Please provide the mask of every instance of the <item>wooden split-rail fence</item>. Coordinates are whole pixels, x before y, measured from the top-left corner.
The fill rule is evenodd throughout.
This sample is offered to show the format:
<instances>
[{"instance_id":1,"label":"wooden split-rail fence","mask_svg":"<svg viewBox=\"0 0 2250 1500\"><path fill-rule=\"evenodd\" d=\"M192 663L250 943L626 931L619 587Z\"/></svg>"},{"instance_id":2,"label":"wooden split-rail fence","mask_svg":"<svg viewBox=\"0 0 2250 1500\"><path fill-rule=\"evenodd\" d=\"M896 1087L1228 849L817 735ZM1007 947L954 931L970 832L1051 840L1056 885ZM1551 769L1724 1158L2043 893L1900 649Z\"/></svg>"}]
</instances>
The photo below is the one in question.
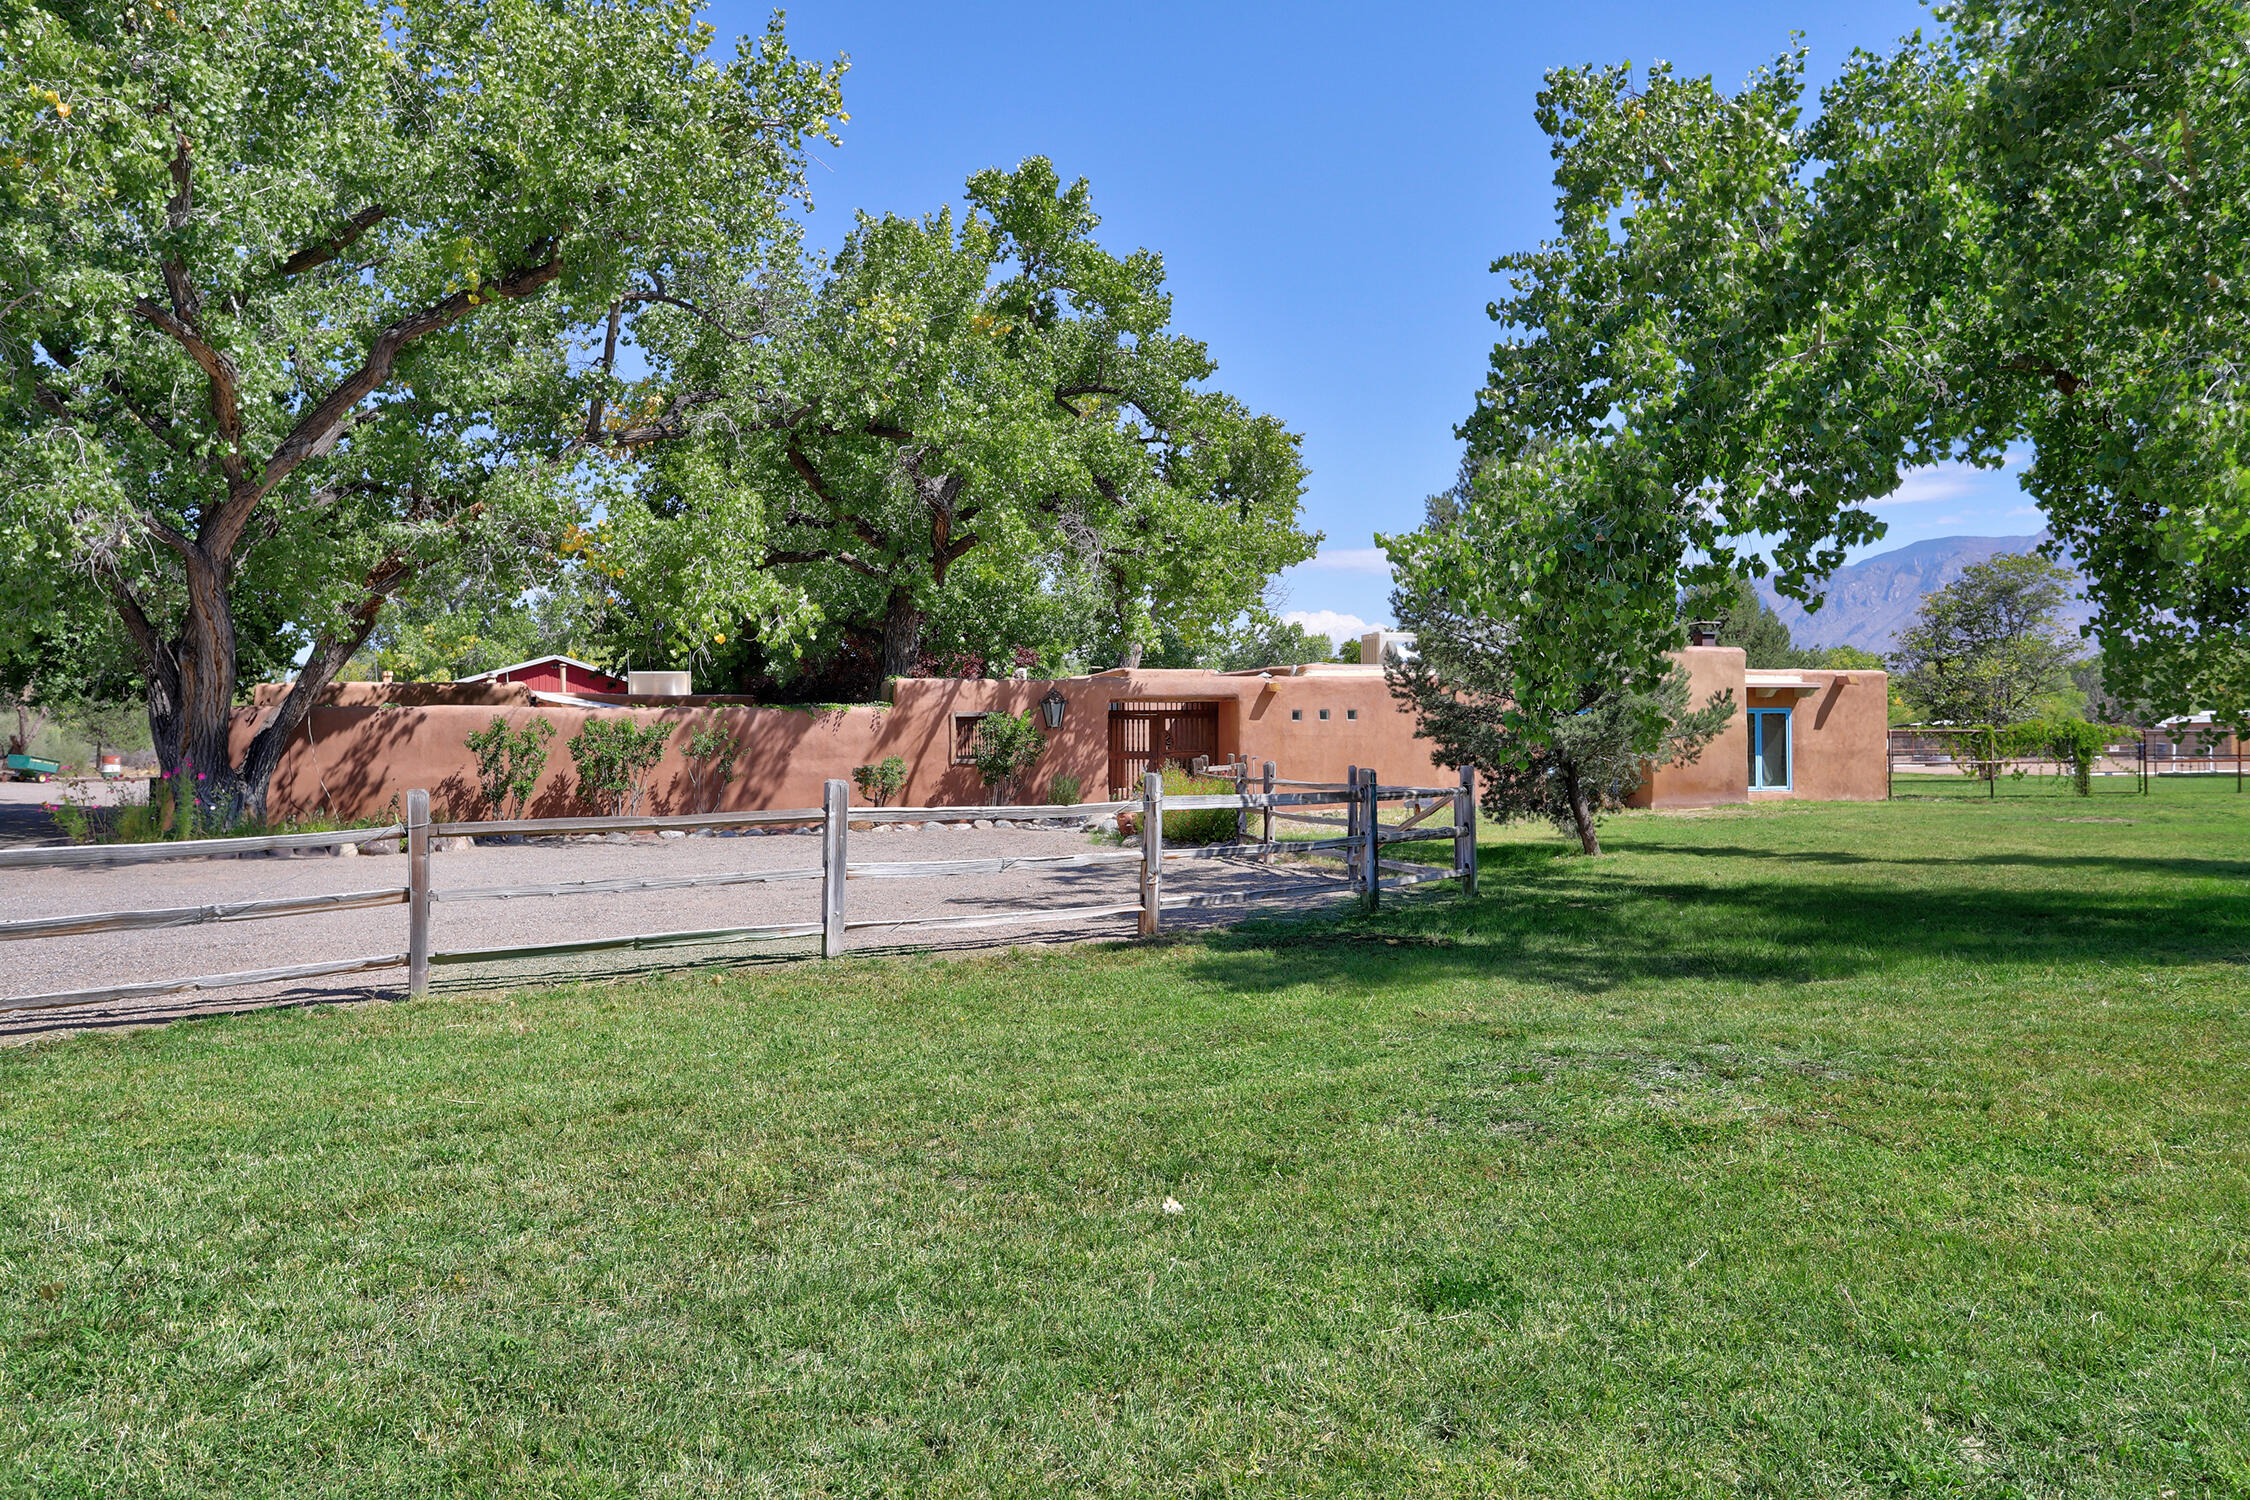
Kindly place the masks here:
<instances>
[{"instance_id":1,"label":"wooden split-rail fence","mask_svg":"<svg viewBox=\"0 0 2250 1500\"><path fill-rule=\"evenodd\" d=\"M1261 777L1240 761L1209 772L1235 781L1234 792L1168 797L1156 772L1144 775L1141 799L1072 805L949 807L851 807L848 782L829 780L822 807L737 813L432 822L426 790L407 793L405 822L384 827L208 840L0 850L0 869L84 869L405 841L408 884L369 890L179 907L30 918L0 922L0 943L270 919L399 905L407 907L405 948L388 954L0 999L0 1012L112 1003L204 990L236 989L404 967L410 996L427 993L431 967L491 963L622 949L660 949L818 936L822 958L842 957L852 931L906 932L1135 917L1141 936L1157 934L1167 909L1209 907L1348 893L1375 907L1385 891L1437 880L1458 880L1468 895L1476 891L1475 785L1469 768L1452 787L1388 786L1356 767L1343 784L1286 781L1266 761ZM793 826L821 829L820 864L788 869L609 879L509 887L433 888L431 841L444 837L557 836L675 830L746 830ZM813 921L625 935L513 947L434 950L432 907L441 902L611 894L792 881L820 881L820 915ZM963 916L854 920L846 913L848 880L946 877L1137 862L1140 891L1132 902L1072 906L1020 906ZM851 825L987 820L1091 819L1106 814L1138 814L1138 845L1065 854L912 861L854 861L850 856ZM1226 859L1269 865L1277 855L1341 854L1341 877L1309 872L1213 892L1167 892L1167 864ZM1237 813L1232 843L1166 846L1164 814L1217 809ZM1386 844L1452 841L1451 867L1388 859ZM1324 830L1314 838L1276 838L1276 821ZM1383 822L1384 803L1405 803L1405 817Z\"/></svg>"}]
</instances>

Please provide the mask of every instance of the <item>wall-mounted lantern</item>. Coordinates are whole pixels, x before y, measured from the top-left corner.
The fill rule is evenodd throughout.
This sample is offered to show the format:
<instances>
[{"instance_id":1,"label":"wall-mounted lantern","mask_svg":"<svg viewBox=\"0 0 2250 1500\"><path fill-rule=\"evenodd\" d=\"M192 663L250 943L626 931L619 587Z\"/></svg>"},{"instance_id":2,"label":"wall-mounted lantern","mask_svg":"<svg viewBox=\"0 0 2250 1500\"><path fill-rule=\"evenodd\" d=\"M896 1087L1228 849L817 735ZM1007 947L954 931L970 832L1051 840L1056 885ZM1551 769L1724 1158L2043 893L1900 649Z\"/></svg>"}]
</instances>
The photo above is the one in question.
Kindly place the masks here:
<instances>
[{"instance_id":1,"label":"wall-mounted lantern","mask_svg":"<svg viewBox=\"0 0 2250 1500\"><path fill-rule=\"evenodd\" d=\"M1049 730L1059 729L1063 725L1067 704L1067 698L1056 688L1051 688L1038 702L1043 713L1046 726Z\"/></svg>"}]
</instances>

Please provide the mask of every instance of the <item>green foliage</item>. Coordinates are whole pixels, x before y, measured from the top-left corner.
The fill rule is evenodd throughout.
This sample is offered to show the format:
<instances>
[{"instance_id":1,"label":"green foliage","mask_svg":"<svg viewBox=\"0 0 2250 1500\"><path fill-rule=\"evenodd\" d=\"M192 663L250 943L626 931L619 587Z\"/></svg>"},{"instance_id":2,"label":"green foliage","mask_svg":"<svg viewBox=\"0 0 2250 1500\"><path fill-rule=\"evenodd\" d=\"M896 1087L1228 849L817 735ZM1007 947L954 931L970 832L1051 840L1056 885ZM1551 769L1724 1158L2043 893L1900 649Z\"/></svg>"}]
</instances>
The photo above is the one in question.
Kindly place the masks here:
<instances>
[{"instance_id":1,"label":"green foliage","mask_svg":"<svg viewBox=\"0 0 2250 1500\"><path fill-rule=\"evenodd\" d=\"M1050 805L1071 806L1079 804L1083 791L1082 778L1067 774L1058 774L1050 782L1049 799Z\"/></svg>"},{"instance_id":2,"label":"green foliage","mask_svg":"<svg viewBox=\"0 0 2250 1500\"><path fill-rule=\"evenodd\" d=\"M909 766L903 757L894 755L875 763L855 767L852 773L853 781L866 799L875 806L884 807L903 790L908 780Z\"/></svg>"},{"instance_id":3,"label":"green foliage","mask_svg":"<svg viewBox=\"0 0 2250 1500\"><path fill-rule=\"evenodd\" d=\"M2113 693L2166 714L2213 707L2227 722L2250 719L2250 424L2250 237L2232 231L2250 205L2250 110L2243 109L2240 5L2119 6L2102 0L1973 0L1886 54L1854 53L1806 119L1800 49L1728 93L1659 65L1639 77L1627 66L1562 69L1548 75L1539 118L1553 140L1561 232L1543 247L1500 262L1515 279L1492 316L1519 331L1499 345L1471 435L1483 454L1625 432L1659 457L1691 542L1719 568L1742 538L1773 537L1781 591L1807 599L1848 547L1882 534L1866 504L1894 491L1909 467L1952 458L1997 468L2014 447L2034 452L2023 482L2084 578Z\"/></svg>"},{"instance_id":4,"label":"green foliage","mask_svg":"<svg viewBox=\"0 0 2250 1500\"><path fill-rule=\"evenodd\" d=\"M692 803L698 811L714 811L720 798L733 778L740 747L732 731L722 724L712 724L696 730L688 736L684 749Z\"/></svg>"},{"instance_id":5,"label":"green foliage","mask_svg":"<svg viewBox=\"0 0 2250 1500\"><path fill-rule=\"evenodd\" d=\"M970 756L984 787L998 789L1002 796L1011 795L1015 784L1029 771L1044 749L1045 735L1038 723L1037 710L1030 710L1019 716L990 712L979 719L970 741Z\"/></svg>"},{"instance_id":6,"label":"green foliage","mask_svg":"<svg viewBox=\"0 0 2250 1500\"><path fill-rule=\"evenodd\" d=\"M625 385L577 353L612 327L639 345L644 322L682 315L662 290L688 267L796 255L786 200L802 193L805 140L833 139L838 73L792 59L777 23L721 63L692 4L597 0L455 6L420 0L244 0L220 12L23 0L0 11L8 87L0 101L0 266L0 594L11 617L44 620L92 607L109 609L142 674L160 763L198 766L218 822L258 816L273 768L318 696L400 592L474 587L512 599L554 566L563 540L637 451L599 418ZM228 731L244 674L287 668L301 658L293 689L237 758Z\"/></svg>"},{"instance_id":7,"label":"green foliage","mask_svg":"<svg viewBox=\"0 0 2250 1500\"><path fill-rule=\"evenodd\" d=\"M676 317L652 332L653 350L678 376L665 385L699 414L691 440L652 463L636 492L612 505L597 551L637 619L678 624L682 646L703 650L747 621L774 672L813 667L859 678L859 690L967 656L991 665L1118 654L1169 627L1197 641L1256 603L1274 572L1310 556L1319 539L1298 524L1303 471L1296 435L1206 384L1216 368L1203 344L1173 329L1161 258L1143 250L1120 258L1099 247L1087 183L1064 183L1046 159L970 178L967 209L915 219L863 214L832 262L809 282L712 285L714 299L790 309L758 340L728 323ZM783 592L744 600L730 592L742 578Z\"/></svg>"},{"instance_id":8,"label":"green foliage","mask_svg":"<svg viewBox=\"0 0 2250 1500\"><path fill-rule=\"evenodd\" d=\"M511 728L505 716L495 715L486 729L468 735L464 743L477 760L479 789L489 813L495 818L520 819L543 774L556 731L551 721L542 714L520 729Z\"/></svg>"},{"instance_id":9,"label":"green foliage","mask_svg":"<svg viewBox=\"0 0 2250 1500\"><path fill-rule=\"evenodd\" d=\"M1232 671L1330 661L1337 651L1329 637L1309 632L1300 625L1250 615L1234 629L1222 635L1214 649L1204 655L1200 664L1212 670Z\"/></svg>"},{"instance_id":10,"label":"green foliage","mask_svg":"<svg viewBox=\"0 0 2250 1500\"><path fill-rule=\"evenodd\" d=\"M1970 566L1953 583L1924 597L1916 622L1900 634L1893 657L1898 688L1926 721L2009 726L2039 716L2042 699L2066 688L2079 650L2077 636L2057 621L2072 573L2034 555L2004 555Z\"/></svg>"},{"instance_id":11,"label":"green foliage","mask_svg":"<svg viewBox=\"0 0 2250 1500\"><path fill-rule=\"evenodd\" d=\"M607 815L637 815L649 775L662 757L672 727L661 719L643 725L623 716L589 718L567 745L576 767L580 797Z\"/></svg>"},{"instance_id":12,"label":"green foliage","mask_svg":"<svg viewBox=\"0 0 2250 1500\"><path fill-rule=\"evenodd\" d=\"M1849 671L1887 671L1886 660L1875 653L1856 647L1844 645L1821 648L1814 648L1810 654L1812 658L1803 665L1830 670Z\"/></svg>"},{"instance_id":13,"label":"green foliage","mask_svg":"<svg viewBox=\"0 0 2250 1500\"><path fill-rule=\"evenodd\" d=\"M1416 656L1385 664L1393 693L1413 708L1440 764L1480 768L1485 806L1495 817L1542 816L1577 834L1586 853L1599 854L1597 820L1640 786L1646 767L1692 760L1736 711L1729 694L1689 711L1686 679L1664 654L1680 641L1674 575L1681 524L1630 444L1532 451L1478 471L1456 504L1406 536L1380 538L1393 562L1397 624L1416 635Z\"/></svg>"},{"instance_id":14,"label":"green foliage","mask_svg":"<svg viewBox=\"0 0 2250 1500\"><path fill-rule=\"evenodd\" d=\"M1164 812L1162 833L1166 844L1202 845L1232 842L1237 830L1237 811L1232 808ZM1175 764L1166 764L1160 770L1165 797L1233 794L1236 789L1231 780L1195 775Z\"/></svg>"},{"instance_id":15,"label":"green foliage","mask_svg":"<svg viewBox=\"0 0 2250 1500\"><path fill-rule=\"evenodd\" d=\"M1336 650L1333 659L1337 663L1351 664L1360 664L1364 641L1357 639L1344 641Z\"/></svg>"}]
</instances>

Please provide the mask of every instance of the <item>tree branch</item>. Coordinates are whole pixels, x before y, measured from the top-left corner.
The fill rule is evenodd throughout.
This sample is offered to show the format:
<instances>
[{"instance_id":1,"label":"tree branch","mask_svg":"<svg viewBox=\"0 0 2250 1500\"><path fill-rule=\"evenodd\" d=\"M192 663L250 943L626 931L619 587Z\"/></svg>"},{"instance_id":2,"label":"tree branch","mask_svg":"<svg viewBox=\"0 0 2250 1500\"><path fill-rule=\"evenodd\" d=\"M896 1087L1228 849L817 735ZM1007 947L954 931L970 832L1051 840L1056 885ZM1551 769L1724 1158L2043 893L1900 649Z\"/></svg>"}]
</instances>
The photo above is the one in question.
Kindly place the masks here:
<instances>
[{"instance_id":1,"label":"tree branch","mask_svg":"<svg viewBox=\"0 0 2250 1500\"><path fill-rule=\"evenodd\" d=\"M487 303L531 296L559 277L563 265L552 238L528 246L524 259L538 261L493 283L455 293L426 308L395 321L377 335L362 366L343 380L291 430L272 454L256 484L239 484L203 528L202 544L215 555L224 556L239 537L254 507L300 464L327 454L341 437L357 403L388 381L400 351L413 341L456 323Z\"/></svg>"},{"instance_id":2,"label":"tree branch","mask_svg":"<svg viewBox=\"0 0 2250 1500\"><path fill-rule=\"evenodd\" d=\"M206 374L213 420L224 445L218 463L232 486L244 476L240 448L239 373L231 358L208 343L191 323L146 296L134 303L131 312L157 327L179 344ZM172 279L168 263L167 280Z\"/></svg>"},{"instance_id":3,"label":"tree branch","mask_svg":"<svg viewBox=\"0 0 2250 1500\"><path fill-rule=\"evenodd\" d=\"M371 228L388 217L388 209L381 205L370 205L348 219L344 228L331 238L306 246L283 261L274 273L281 278L290 278L334 260L345 252Z\"/></svg>"}]
</instances>

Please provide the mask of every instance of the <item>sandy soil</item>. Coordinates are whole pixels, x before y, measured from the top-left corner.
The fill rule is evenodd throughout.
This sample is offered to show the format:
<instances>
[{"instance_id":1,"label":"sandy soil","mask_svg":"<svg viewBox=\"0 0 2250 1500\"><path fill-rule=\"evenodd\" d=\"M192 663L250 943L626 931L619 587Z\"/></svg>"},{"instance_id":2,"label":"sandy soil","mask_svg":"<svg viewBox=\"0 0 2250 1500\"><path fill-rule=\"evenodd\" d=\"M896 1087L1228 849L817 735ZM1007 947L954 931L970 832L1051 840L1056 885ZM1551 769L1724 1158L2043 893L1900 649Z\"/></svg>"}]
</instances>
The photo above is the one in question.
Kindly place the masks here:
<instances>
[{"instance_id":1,"label":"sandy soil","mask_svg":"<svg viewBox=\"0 0 2250 1500\"><path fill-rule=\"evenodd\" d=\"M600 842L552 841L445 849L434 854L433 946L438 953L618 935L818 921L818 880L504 900L446 900L446 891L606 879L818 867L819 837L809 832L733 837L611 836ZM5 943L5 996L24 997L88 987L232 972L404 952L407 908L395 905L349 912ZM313 856L174 861L119 869L0 871L0 920L384 889L406 884L406 860L400 855ZM1021 906L1057 907L1128 903L1138 900L1137 862L913 879L852 879L847 889L847 920L964 916ZM306 981L56 1009L0 1013L0 1040L89 1026L143 1024L197 1013L401 995L403 968ZM817 952L817 940L793 939L442 966L432 971L434 989L492 988L586 976L644 972L710 962L768 962ZM854 863L1073 854L1114 847L1081 830L928 827L852 833L849 857ZM1134 932L1133 916L901 934L878 928L850 934L849 948L964 947L1113 938ZM1167 894L1223 890L1272 882L1292 867L1198 860L1167 863ZM1166 911L1166 928L1240 920L1244 907ZM1336 888L1316 885L1301 900L1331 899Z\"/></svg>"}]
</instances>

